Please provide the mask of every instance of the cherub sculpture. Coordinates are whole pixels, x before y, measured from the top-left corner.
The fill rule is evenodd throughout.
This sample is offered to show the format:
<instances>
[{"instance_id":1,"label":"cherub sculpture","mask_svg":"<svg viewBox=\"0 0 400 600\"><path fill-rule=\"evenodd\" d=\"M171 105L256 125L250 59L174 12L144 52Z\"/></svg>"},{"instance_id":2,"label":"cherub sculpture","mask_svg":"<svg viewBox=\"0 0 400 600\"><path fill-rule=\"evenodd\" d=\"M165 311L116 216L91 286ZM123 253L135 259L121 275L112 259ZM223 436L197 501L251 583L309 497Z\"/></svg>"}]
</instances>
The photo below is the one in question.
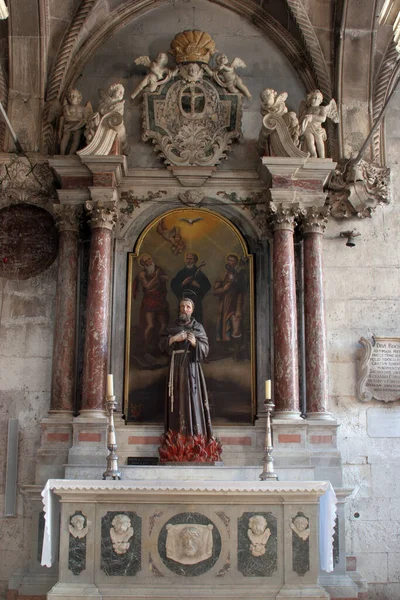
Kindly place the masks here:
<instances>
[{"instance_id":1,"label":"cherub sculpture","mask_svg":"<svg viewBox=\"0 0 400 600\"><path fill-rule=\"evenodd\" d=\"M60 144L60 155L74 154L79 148L83 133L87 123L93 113L93 109L91 103L87 102L85 106L82 105L82 95L79 90L72 88L68 90L62 106L58 99L51 105L48 117L49 122L53 122L56 118L60 118L59 124Z\"/></svg>"},{"instance_id":2,"label":"cherub sculpture","mask_svg":"<svg viewBox=\"0 0 400 600\"><path fill-rule=\"evenodd\" d=\"M308 539L310 532L309 526L309 522L308 518L303 515L296 515L296 517L292 520L291 524L291 528L294 533L304 541Z\"/></svg>"},{"instance_id":3,"label":"cherub sculpture","mask_svg":"<svg viewBox=\"0 0 400 600\"><path fill-rule=\"evenodd\" d=\"M132 100L138 95L147 87L149 92L155 92L159 86L165 83L178 73L178 69L173 70L167 69L168 58L167 54L160 52L157 56L155 61L151 61L148 56L140 56L134 60L135 64L144 66L149 68L149 73L144 78L136 87L131 95Z\"/></svg>"},{"instance_id":4,"label":"cherub sculpture","mask_svg":"<svg viewBox=\"0 0 400 600\"><path fill-rule=\"evenodd\" d=\"M307 95L306 101L301 102L299 114L299 118L301 133L304 137L305 146L311 157L325 158L325 147L324 143L327 138L326 132L322 125L328 117L336 123L339 122L337 107L335 100L333 98L327 106L321 106L323 99L322 93L318 90L314 90Z\"/></svg>"},{"instance_id":5,"label":"cherub sculpture","mask_svg":"<svg viewBox=\"0 0 400 600\"><path fill-rule=\"evenodd\" d=\"M215 57L217 68L213 71L205 66L205 70L211 75L220 86L226 88L231 93L243 93L250 101L252 97L250 92L243 82L239 75L234 70L238 68L246 68L246 65L242 59L236 57L229 65L229 60L225 54L219 54Z\"/></svg>"},{"instance_id":6,"label":"cherub sculpture","mask_svg":"<svg viewBox=\"0 0 400 600\"><path fill-rule=\"evenodd\" d=\"M110 529L110 535L113 547L116 554L120 555L125 554L128 550L130 546L131 539L134 534L133 528L131 525L131 521L128 515L122 514L117 514L112 521L112 526Z\"/></svg>"},{"instance_id":7,"label":"cherub sculpture","mask_svg":"<svg viewBox=\"0 0 400 600\"><path fill-rule=\"evenodd\" d=\"M261 106L260 110L262 115L272 114L281 116L289 111L288 110L285 104L288 94L285 92L279 94L274 90L270 88L266 88L261 92L260 96L261 102Z\"/></svg>"},{"instance_id":8,"label":"cherub sculpture","mask_svg":"<svg viewBox=\"0 0 400 600\"><path fill-rule=\"evenodd\" d=\"M265 555L266 550L266 546L271 533L270 529L267 526L267 522L265 518L261 515L255 515L249 519L249 525L247 533L250 541L250 550L253 556L257 557Z\"/></svg>"}]
</instances>

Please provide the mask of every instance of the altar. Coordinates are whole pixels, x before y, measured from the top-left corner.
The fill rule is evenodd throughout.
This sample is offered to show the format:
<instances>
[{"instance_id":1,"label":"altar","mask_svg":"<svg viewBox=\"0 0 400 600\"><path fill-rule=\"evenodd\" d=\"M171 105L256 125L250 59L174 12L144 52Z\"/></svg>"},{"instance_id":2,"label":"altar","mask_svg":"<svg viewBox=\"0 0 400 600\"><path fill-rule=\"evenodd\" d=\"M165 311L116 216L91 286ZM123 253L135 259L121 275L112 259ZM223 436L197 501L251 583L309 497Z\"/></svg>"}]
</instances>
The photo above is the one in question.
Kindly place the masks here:
<instances>
[{"instance_id":1,"label":"altar","mask_svg":"<svg viewBox=\"0 0 400 600\"><path fill-rule=\"evenodd\" d=\"M178 480L156 480L105 481L93 480L49 480L42 494L46 519L42 563L50 566L59 548L59 579L48 595L48 599L69 600L86 597L120 600L154 598L161 600L180 598L248 598L253 600L270 599L326 599L331 597L318 582L319 564L327 571L333 570L332 537L336 515L336 497L329 482L294 482L222 481L223 477L214 474L215 481L185 481L185 467ZM59 544L57 538L57 519L54 514L56 496L61 501L61 523ZM175 467L175 474L179 476L179 467Z\"/></svg>"}]
</instances>

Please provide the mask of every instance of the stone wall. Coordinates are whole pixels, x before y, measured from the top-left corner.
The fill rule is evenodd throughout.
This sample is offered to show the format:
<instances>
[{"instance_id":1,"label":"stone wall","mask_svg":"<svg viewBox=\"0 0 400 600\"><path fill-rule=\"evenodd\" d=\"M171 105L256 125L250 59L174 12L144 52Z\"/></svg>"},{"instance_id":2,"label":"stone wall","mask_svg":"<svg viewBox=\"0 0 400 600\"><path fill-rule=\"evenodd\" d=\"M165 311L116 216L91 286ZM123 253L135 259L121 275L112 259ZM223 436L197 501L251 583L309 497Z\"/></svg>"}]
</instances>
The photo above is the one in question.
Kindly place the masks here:
<instances>
[{"instance_id":1,"label":"stone wall","mask_svg":"<svg viewBox=\"0 0 400 600\"><path fill-rule=\"evenodd\" d=\"M338 447L342 454L344 466L343 473L345 487L355 488L347 504L347 554L357 556L357 569L369 583L369 599L397 600L400 596L399 542L400 526L400 487L398 483L400 447L400 429L397 437L374 437L369 421L373 418L399 418L399 402L385 404L377 401L362 403L355 395L357 354L361 346L357 343L361 336L399 336L400 282L399 260L400 256L399 232L400 222L399 195L400 174L398 166L400 147L400 93L397 92L386 120L386 147L387 163L392 169L392 205L377 209L373 219L344 222L330 222L325 238L325 273L328 325L330 392L330 409L339 420ZM346 247L343 238L338 239L339 231L355 227L362 235L356 239L356 248Z\"/></svg>"},{"instance_id":2,"label":"stone wall","mask_svg":"<svg viewBox=\"0 0 400 600\"><path fill-rule=\"evenodd\" d=\"M46 272L29 280L17 281L2 279L0 283L0 437L2 441L0 449L0 594L7 590L9 577L17 570L28 565L30 558L30 520L24 500L23 485L34 484L36 454L40 440L40 421L47 413L50 401L52 347L53 329L53 308L57 267L54 263ZM17 512L15 517L4 517L5 480L8 418L19 418L19 447Z\"/></svg>"}]
</instances>

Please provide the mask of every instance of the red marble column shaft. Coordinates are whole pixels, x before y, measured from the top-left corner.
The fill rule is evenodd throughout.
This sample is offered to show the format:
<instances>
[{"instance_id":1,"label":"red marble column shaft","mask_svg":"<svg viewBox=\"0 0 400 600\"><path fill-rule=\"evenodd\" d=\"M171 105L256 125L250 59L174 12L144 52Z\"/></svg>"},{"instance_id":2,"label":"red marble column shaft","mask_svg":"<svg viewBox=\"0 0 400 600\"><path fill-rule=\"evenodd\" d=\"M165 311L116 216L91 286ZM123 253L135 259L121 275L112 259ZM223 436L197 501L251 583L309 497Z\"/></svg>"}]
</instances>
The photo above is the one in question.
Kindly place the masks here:
<instances>
[{"instance_id":1,"label":"red marble column shaft","mask_svg":"<svg viewBox=\"0 0 400 600\"><path fill-rule=\"evenodd\" d=\"M327 408L328 384L327 371L326 338L325 304L324 299L322 246L322 231L305 232L304 241L304 300L305 322L306 368L307 413L325 412Z\"/></svg>"},{"instance_id":2,"label":"red marble column shaft","mask_svg":"<svg viewBox=\"0 0 400 600\"><path fill-rule=\"evenodd\" d=\"M297 326L297 316L295 282L294 251L293 228L278 228L274 229L273 240L273 308L274 330L274 395L276 411L283 412L299 413L298 355Z\"/></svg>"},{"instance_id":3,"label":"red marble column shaft","mask_svg":"<svg viewBox=\"0 0 400 600\"><path fill-rule=\"evenodd\" d=\"M56 300L52 374L52 387L50 412L68 412L73 413L74 407L75 344L76 326L77 292L78 245L78 228L64 229L61 223L59 235L58 273Z\"/></svg>"},{"instance_id":4,"label":"red marble column shaft","mask_svg":"<svg viewBox=\"0 0 400 600\"><path fill-rule=\"evenodd\" d=\"M82 411L94 410L103 411L106 392L106 385L110 308L111 273L112 232L108 227L92 227L92 234L90 248L88 291L86 315L86 325L83 372L82 393Z\"/></svg>"}]
</instances>

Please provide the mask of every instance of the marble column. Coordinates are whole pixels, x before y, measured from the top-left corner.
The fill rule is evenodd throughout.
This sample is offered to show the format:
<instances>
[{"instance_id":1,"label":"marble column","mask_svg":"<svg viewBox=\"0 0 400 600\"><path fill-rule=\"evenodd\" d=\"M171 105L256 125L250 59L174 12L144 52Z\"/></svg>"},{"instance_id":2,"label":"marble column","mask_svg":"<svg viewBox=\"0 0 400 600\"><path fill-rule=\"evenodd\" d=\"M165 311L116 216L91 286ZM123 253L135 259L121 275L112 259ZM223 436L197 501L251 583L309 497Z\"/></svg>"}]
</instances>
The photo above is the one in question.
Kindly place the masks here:
<instances>
[{"instance_id":1,"label":"marble column","mask_svg":"<svg viewBox=\"0 0 400 600\"><path fill-rule=\"evenodd\" d=\"M82 391L82 402L81 415L87 417L104 417L104 402L106 394L106 377L107 373L110 308L111 277L112 231L117 219L117 204L116 200L104 201L86 201L86 206L90 216L91 233L86 321Z\"/></svg>"},{"instance_id":2,"label":"marble column","mask_svg":"<svg viewBox=\"0 0 400 600\"><path fill-rule=\"evenodd\" d=\"M76 317L77 305L78 238L79 220L82 210L82 206L54 204L54 212L59 233L58 273L55 316L51 402L49 413L69 417L73 414L74 408L75 358Z\"/></svg>"},{"instance_id":3,"label":"marble column","mask_svg":"<svg viewBox=\"0 0 400 600\"><path fill-rule=\"evenodd\" d=\"M295 279L294 248L294 235L295 219L298 213L298 204L270 203L270 220L273 233L273 326L274 348L274 398L276 409L276 418L295 419L300 418L299 401L298 358L297 317Z\"/></svg>"},{"instance_id":4,"label":"marble column","mask_svg":"<svg viewBox=\"0 0 400 600\"><path fill-rule=\"evenodd\" d=\"M306 389L307 418L331 418L331 414L327 412L328 388L326 343L326 328L323 274L322 242L330 207L309 208L303 211L304 215L301 226L301 230L304 236L303 246L304 256L304 307L305 329Z\"/></svg>"}]
</instances>

